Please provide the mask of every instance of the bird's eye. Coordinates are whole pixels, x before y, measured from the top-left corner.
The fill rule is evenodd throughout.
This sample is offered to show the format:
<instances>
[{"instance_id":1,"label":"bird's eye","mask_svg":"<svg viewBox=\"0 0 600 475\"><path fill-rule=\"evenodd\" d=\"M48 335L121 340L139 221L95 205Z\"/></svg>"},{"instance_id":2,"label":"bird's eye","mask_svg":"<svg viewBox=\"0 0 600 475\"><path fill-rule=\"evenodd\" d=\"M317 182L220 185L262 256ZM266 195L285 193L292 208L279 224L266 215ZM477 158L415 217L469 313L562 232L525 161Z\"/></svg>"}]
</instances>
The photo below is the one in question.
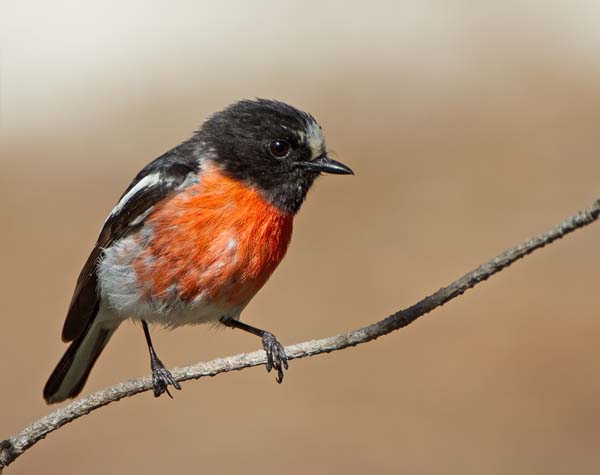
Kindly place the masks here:
<instances>
[{"instance_id":1,"label":"bird's eye","mask_svg":"<svg viewBox=\"0 0 600 475\"><path fill-rule=\"evenodd\" d=\"M290 148L290 143L287 141L282 139L278 139L273 141L269 144L269 150L272 156L276 158L282 158L286 156L289 152Z\"/></svg>"}]
</instances>

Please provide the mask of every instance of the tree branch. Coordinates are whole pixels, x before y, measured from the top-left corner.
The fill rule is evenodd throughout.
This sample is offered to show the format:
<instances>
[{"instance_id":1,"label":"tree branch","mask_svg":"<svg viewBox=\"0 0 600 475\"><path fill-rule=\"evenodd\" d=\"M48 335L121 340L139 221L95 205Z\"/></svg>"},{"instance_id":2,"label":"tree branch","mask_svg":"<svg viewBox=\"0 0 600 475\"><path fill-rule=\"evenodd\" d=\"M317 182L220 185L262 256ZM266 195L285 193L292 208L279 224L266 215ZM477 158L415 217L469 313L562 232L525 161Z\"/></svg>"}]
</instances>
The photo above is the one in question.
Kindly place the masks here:
<instances>
[{"instance_id":1,"label":"tree branch","mask_svg":"<svg viewBox=\"0 0 600 475\"><path fill-rule=\"evenodd\" d=\"M506 251L405 310L401 310L378 322L353 331L318 340L313 340L290 346L286 348L289 359L296 359L339 350L371 341L379 337L406 326L422 316L442 305L512 264L519 259L570 233L595 221L600 214L600 198L589 208L569 217L547 232L538 235ZM152 389L151 377L143 377L129 380L76 400L64 407L56 410L27 427L19 433L5 440L0 443L0 470L11 463L41 439L66 424L108 404ZM264 351L257 351L252 353L241 354L172 370L174 378L180 382L266 364L266 357Z\"/></svg>"}]
</instances>

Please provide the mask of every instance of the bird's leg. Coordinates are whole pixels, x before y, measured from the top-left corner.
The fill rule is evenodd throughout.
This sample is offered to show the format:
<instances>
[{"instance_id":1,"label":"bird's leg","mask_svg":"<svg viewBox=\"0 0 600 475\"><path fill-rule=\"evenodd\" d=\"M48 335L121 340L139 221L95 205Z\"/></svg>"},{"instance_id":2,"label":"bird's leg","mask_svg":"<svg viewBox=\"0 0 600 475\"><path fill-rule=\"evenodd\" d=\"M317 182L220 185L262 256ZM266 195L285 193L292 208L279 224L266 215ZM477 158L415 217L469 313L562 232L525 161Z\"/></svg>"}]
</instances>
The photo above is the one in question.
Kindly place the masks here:
<instances>
[{"instance_id":1,"label":"bird's leg","mask_svg":"<svg viewBox=\"0 0 600 475\"><path fill-rule=\"evenodd\" d=\"M236 328L258 336L262 338L262 344L267 356L266 368L269 373L274 367L277 371L276 382L281 383L284 376L284 369L288 370L288 359L286 354L284 348L274 335L266 331L246 324L237 320L230 318L221 318L221 323L231 328Z\"/></svg>"},{"instance_id":2,"label":"bird's leg","mask_svg":"<svg viewBox=\"0 0 600 475\"><path fill-rule=\"evenodd\" d=\"M152 343L148 326L146 321L142 320L142 324L144 332L150 355L150 357L154 397L158 397L165 392L172 398L172 396L168 389L168 384L172 385L176 389L180 391L181 387L179 384L173 377L170 371L166 368L158 357L155 351Z\"/></svg>"}]
</instances>

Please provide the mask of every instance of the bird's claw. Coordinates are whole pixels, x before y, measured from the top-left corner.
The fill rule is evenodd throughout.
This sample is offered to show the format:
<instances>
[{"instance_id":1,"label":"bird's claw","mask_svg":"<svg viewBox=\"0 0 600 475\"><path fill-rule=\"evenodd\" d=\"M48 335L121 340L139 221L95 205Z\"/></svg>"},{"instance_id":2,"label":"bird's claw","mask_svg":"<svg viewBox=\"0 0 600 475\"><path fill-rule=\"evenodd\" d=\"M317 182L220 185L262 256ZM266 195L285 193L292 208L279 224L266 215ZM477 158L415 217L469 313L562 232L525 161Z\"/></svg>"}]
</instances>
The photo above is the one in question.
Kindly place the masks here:
<instances>
[{"instance_id":1,"label":"bird's claw","mask_svg":"<svg viewBox=\"0 0 600 475\"><path fill-rule=\"evenodd\" d=\"M276 380L279 384L283 381L284 371L288 369L288 359L286 354L284 348L274 335L268 332L264 332L262 339L262 344L267 356L266 368L269 373L274 367L277 371L277 375Z\"/></svg>"},{"instance_id":2,"label":"bird's claw","mask_svg":"<svg viewBox=\"0 0 600 475\"><path fill-rule=\"evenodd\" d=\"M157 359L152 362L152 374L153 392L155 397L158 397L166 392L171 399L172 396L168 389L169 384L178 390L181 390L181 386L174 378L171 372L167 369L165 367L160 360Z\"/></svg>"}]
</instances>

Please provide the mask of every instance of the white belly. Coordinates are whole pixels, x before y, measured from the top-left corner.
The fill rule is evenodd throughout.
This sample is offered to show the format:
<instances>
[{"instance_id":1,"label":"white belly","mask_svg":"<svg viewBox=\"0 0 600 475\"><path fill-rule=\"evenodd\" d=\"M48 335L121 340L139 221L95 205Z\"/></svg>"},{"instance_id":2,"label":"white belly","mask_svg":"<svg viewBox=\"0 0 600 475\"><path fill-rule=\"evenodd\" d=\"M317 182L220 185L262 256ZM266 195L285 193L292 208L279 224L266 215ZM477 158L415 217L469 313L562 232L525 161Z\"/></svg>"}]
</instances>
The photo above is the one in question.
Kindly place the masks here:
<instances>
[{"instance_id":1,"label":"white belly","mask_svg":"<svg viewBox=\"0 0 600 475\"><path fill-rule=\"evenodd\" d=\"M144 245L134 235L120 240L104 251L102 259L98 266L98 283L101 299L101 309L105 319L122 321L126 319L141 320L172 328L184 325L216 322L223 318L231 318L238 319L241 312L247 304L233 306L224 301L210 301L202 295L191 301L183 301L179 296L176 288L168 289L160 298L150 299L145 296L143 290L138 282L136 273L133 263Z\"/></svg>"}]
</instances>

